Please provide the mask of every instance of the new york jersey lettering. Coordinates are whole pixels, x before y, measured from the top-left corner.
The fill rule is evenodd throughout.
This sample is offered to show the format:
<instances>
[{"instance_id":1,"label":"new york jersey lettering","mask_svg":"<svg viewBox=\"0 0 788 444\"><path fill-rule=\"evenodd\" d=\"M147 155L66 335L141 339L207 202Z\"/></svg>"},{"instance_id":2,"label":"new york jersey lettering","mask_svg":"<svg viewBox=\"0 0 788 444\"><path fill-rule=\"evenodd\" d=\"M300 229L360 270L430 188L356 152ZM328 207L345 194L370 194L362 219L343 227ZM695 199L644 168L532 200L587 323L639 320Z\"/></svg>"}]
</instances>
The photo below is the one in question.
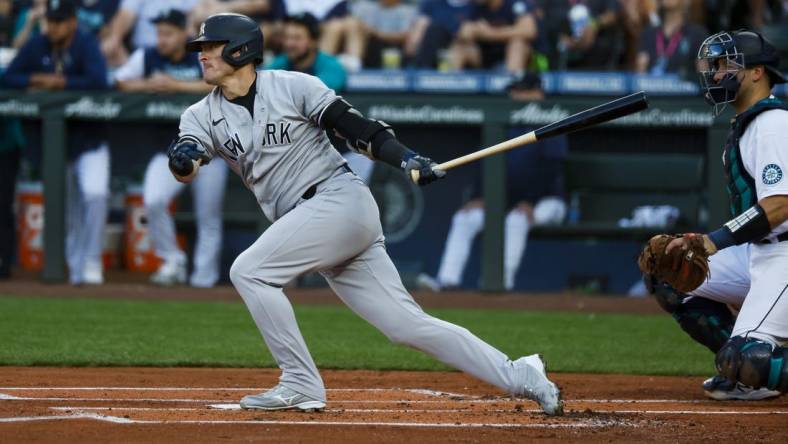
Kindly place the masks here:
<instances>
[{"instance_id":1,"label":"new york jersey lettering","mask_svg":"<svg viewBox=\"0 0 788 444\"><path fill-rule=\"evenodd\" d=\"M244 150L239 138L238 134L234 134L231 138L226 141L223 145L227 151L228 151L232 154L233 160L237 159L239 150L243 155Z\"/></svg>"},{"instance_id":2,"label":"new york jersey lettering","mask_svg":"<svg viewBox=\"0 0 788 444\"><path fill-rule=\"evenodd\" d=\"M263 133L262 146L273 146L278 145L291 144L292 142L289 132L291 124L290 122L279 122L277 123L267 123Z\"/></svg>"}]
</instances>

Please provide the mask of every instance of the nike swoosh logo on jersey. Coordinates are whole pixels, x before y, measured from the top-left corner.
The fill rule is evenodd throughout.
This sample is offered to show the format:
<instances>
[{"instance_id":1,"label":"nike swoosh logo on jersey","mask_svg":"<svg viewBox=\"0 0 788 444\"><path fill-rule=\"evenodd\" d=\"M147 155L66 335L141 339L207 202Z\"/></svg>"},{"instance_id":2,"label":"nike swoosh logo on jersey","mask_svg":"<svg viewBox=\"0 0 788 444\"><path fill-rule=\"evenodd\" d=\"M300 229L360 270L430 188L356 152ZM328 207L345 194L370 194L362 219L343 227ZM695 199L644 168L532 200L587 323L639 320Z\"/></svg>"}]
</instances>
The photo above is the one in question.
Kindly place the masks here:
<instances>
[{"instance_id":1,"label":"nike swoosh logo on jersey","mask_svg":"<svg viewBox=\"0 0 788 444\"><path fill-rule=\"evenodd\" d=\"M214 121L212 121L212 125L215 126L217 125L224 120L225 120L225 118L221 118L221 119Z\"/></svg>"}]
</instances>

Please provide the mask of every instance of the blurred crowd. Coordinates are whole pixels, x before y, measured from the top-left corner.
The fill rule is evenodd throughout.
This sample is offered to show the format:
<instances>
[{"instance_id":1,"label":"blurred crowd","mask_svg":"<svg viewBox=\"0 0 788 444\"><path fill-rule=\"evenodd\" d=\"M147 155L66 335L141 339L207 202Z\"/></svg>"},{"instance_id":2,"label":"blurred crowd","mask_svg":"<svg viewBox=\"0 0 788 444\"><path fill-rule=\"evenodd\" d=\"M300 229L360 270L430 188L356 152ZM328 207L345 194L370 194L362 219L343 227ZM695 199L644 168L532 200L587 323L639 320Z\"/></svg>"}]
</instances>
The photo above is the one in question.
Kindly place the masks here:
<instances>
[{"instance_id":1,"label":"blurred crowd","mask_svg":"<svg viewBox=\"0 0 788 444\"><path fill-rule=\"evenodd\" d=\"M111 71L125 65L137 50L157 47L166 50L155 20L163 11L176 10L186 18L184 24L167 22L183 30L187 36L197 34L200 23L211 14L222 12L245 13L260 22L265 38L266 62L269 66L324 74L333 87L342 87L345 72L379 68L411 68L447 70L476 69L500 70L519 75L527 71L564 70L600 70L692 74L695 53L706 33L724 29L755 28L774 40L788 34L788 0L320 0L62 0L75 3L78 27L95 37ZM22 49L31 37L58 26L46 14L47 0L0 0L0 47Z\"/></svg>"}]
</instances>

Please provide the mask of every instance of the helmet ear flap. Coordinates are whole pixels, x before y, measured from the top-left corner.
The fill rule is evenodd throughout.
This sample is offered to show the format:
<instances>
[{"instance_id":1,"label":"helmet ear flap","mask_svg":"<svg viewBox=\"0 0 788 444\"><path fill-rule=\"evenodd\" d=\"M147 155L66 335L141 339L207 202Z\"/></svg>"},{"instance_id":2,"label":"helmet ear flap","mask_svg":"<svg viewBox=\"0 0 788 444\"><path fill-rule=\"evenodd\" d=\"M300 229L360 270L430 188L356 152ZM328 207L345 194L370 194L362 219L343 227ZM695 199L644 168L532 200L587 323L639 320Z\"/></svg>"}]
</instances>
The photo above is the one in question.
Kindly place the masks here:
<instances>
[{"instance_id":1,"label":"helmet ear flap","mask_svg":"<svg viewBox=\"0 0 788 444\"><path fill-rule=\"evenodd\" d=\"M233 45L231 46L229 42L225 47L222 54L222 58L229 64L236 67L239 67L249 63L249 51L248 44L244 43Z\"/></svg>"}]
</instances>

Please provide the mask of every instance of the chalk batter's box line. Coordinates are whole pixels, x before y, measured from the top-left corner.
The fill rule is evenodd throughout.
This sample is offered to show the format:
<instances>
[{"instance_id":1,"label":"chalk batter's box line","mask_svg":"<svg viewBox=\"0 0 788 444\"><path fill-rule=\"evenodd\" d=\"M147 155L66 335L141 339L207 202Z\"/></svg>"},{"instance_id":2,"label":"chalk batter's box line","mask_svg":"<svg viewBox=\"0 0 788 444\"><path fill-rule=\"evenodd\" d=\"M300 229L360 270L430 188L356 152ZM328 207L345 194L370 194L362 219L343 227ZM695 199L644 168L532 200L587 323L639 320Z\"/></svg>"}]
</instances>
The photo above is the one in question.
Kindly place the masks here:
<instances>
[{"instance_id":1,"label":"chalk batter's box line","mask_svg":"<svg viewBox=\"0 0 788 444\"><path fill-rule=\"evenodd\" d=\"M570 423L529 423L523 424L501 423L424 423L390 422L334 421L291 421L273 420L269 421L261 420L140 420L90 413L81 413L72 415L42 416L35 416L8 418L0 418L0 423L12 423L16 422L77 420L90 419L120 424L183 424L206 425L283 425L314 426L349 426L386 427L429 428L544 428L548 429L573 428L591 428L620 426L637 427L637 424L625 421L607 420L592 420Z\"/></svg>"},{"instance_id":2,"label":"chalk batter's box line","mask_svg":"<svg viewBox=\"0 0 788 444\"><path fill-rule=\"evenodd\" d=\"M264 388L224 388L218 387L208 388L186 387L0 387L0 391L144 391L184 391L188 392L205 391L226 391L251 392L268 390ZM425 389L409 388L328 388L327 392L402 392L420 394L443 398L450 397L453 402L469 402L492 403L505 401L511 399L506 397L492 398L475 395L463 394ZM682 403L688 404L713 402L708 400L690 399L565 399L565 402L594 403ZM220 400L176 398L170 400L158 398L117 398L127 401L137 400L147 402L231 402L234 400ZM0 393L0 400L6 399L29 400L66 400L70 399L87 401L102 400L106 398L47 398L17 397L13 395ZM334 399L330 398L330 402L370 402L445 402L445 400L432 401L428 400L371 400L367 401Z\"/></svg>"},{"instance_id":3,"label":"chalk batter's box line","mask_svg":"<svg viewBox=\"0 0 788 444\"><path fill-rule=\"evenodd\" d=\"M594 413L617 414L658 414L662 415L671 414L690 415L694 414L703 415L788 415L788 410L758 411L717 411L695 410L599 410ZM477 411L462 409L334 409L326 408L324 413L471 413L475 414L484 413L514 413L513 409L496 409ZM48 408L54 411L72 411L79 412L102 411L159 411L163 412L176 411L205 411L205 408L176 408L134 407L94 407L63 406ZM217 411L223 411L242 410L236 403L234 408L216 408ZM541 409L522 409L523 413L542 413Z\"/></svg>"}]
</instances>

